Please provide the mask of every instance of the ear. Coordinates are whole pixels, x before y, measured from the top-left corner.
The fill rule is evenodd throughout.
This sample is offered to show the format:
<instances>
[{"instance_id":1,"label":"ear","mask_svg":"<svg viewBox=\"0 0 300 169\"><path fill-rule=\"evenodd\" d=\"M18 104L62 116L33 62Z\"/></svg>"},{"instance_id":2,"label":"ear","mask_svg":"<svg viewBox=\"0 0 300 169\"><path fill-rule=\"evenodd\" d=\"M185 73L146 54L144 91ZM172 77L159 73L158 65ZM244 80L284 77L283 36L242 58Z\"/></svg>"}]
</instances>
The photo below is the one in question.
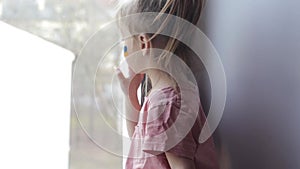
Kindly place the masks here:
<instances>
[{"instance_id":1,"label":"ear","mask_svg":"<svg viewBox=\"0 0 300 169\"><path fill-rule=\"evenodd\" d=\"M140 50L144 51L143 52L143 54L144 56L149 53L149 50L147 49L150 49L152 44L151 44L149 36L145 34L140 34L138 38L139 38Z\"/></svg>"}]
</instances>

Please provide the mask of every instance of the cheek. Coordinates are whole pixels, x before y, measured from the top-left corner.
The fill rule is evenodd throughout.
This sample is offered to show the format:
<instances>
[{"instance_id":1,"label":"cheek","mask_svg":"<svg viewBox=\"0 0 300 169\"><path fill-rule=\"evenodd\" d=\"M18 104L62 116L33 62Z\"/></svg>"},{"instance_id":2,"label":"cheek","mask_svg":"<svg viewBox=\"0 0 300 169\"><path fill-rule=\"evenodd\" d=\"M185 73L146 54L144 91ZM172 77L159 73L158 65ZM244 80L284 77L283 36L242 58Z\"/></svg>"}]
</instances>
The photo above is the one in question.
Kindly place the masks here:
<instances>
[{"instance_id":1,"label":"cheek","mask_svg":"<svg viewBox=\"0 0 300 169\"><path fill-rule=\"evenodd\" d=\"M138 51L139 49L138 45L137 45L135 40L133 38L131 39L127 39L129 40L125 41L124 52L125 57L126 57L132 54L133 53Z\"/></svg>"},{"instance_id":2,"label":"cheek","mask_svg":"<svg viewBox=\"0 0 300 169\"><path fill-rule=\"evenodd\" d=\"M130 45L129 46L125 46L124 49L124 54L127 58L127 56L134 53L138 51L138 48L134 46Z\"/></svg>"},{"instance_id":3,"label":"cheek","mask_svg":"<svg viewBox=\"0 0 300 169\"><path fill-rule=\"evenodd\" d=\"M129 47L128 50L129 48L129 52L134 52L138 51L139 48L138 43L136 39L132 38L130 41L129 45L128 43Z\"/></svg>"}]
</instances>

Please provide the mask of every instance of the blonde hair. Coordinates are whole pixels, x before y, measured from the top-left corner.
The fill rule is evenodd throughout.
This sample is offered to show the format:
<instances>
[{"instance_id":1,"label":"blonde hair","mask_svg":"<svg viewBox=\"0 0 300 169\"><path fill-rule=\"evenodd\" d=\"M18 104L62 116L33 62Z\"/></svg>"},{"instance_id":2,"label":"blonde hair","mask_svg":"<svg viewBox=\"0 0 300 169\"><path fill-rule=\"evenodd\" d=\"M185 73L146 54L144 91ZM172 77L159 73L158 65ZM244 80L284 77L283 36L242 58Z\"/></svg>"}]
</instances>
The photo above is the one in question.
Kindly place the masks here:
<instances>
[{"instance_id":1,"label":"blonde hair","mask_svg":"<svg viewBox=\"0 0 300 169\"><path fill-rule=\"evenodd\" d=\"M142 30L145 31L145 28L151 24L158 24L159 26L155 33L151 34L147 33L152 44L153 43L159 43L162 49L166 52L157 57L157 62L166 66L169 62L171 56L170 53L172 53L176 55L184 61L188 66L190 65L189 61L191 56L195 54L184 44L178 40L174 38L163 35L161 33L166 27L171 28L170 33L176 37L190 37L192 36L191 32L185 30L182 25L172 22L168 15L172 15L178 17L196 25L201 15L204 6L205 0L133 0L122 6L117 15L119 18L135 14L142 13L158 13L152 21L145 22L145 24L149 23L149 25L143 25L139 24L135 21L132 21L124 23L120 23L120 29L128 31L132 34L138 30ZM146 86L151 86L151 82L146 82ZM146 88L145 94L147 95L149 88ZM145 84L144 82L142 88L145 88ZM166 13L167 15L161 15ZM144 20L141 18L142 22ZM149 78L146 78L147 81Z\"/></svg>"},{"instance_id":2,"label":"blonde hair","mask_svg":"<svg viewBox=\"0 0 300 169\"><path fill-rule=\"evenodd\" d=\"M205 0L133 0L128 3L122 6L118 13L118 16L121 17L127 16L132 14L150 12L157 12L158 14L156 18L154 19L152 23L158 22L162 23L156 33L152 34L148 34L151 40L157 39L162 40L166 43L163 49L167 51L171 52L177 55L185 61L183 54L179 51L185 50L181 47L178 51L178 47L183 45L178 40L170 37L162 36L164 35L159 35L162 30L171 22L168 17L162 18L161 14L168 14L176 16L185 20L195 25L196 25L201 15L204 6ZM127 29L131 32L135 32L135 30L139 28L139 25L131 23L127 23L127 25L122 25L121 29ZM182 28L180 28L180 25L175 25L172 30L172 34L184 34L180 36L188 36L188 32L182 32Z\"/></svg>"}]
</instances>

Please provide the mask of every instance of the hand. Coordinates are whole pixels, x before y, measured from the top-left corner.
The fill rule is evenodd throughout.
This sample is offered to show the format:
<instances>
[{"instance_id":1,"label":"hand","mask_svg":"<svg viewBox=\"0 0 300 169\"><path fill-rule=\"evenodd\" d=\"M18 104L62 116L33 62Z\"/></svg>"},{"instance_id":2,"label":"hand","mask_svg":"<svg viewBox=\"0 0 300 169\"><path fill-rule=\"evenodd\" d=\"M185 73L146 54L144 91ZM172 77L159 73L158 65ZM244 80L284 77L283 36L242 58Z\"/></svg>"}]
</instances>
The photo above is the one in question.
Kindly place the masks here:
<instances>
[{"instance_id":1,"label":"hand","mask_svg":"<svg viewBox=\"0 0 300 169\"><path fill-rule=\"evenodd\" d=\"M117 76L120 83L121 88L124 94L130 98L137 97L137 90L141 83L144 77L144 74L137 74L129 67L128 66L129 70L129 77L126 78L122 72L121 72L120 68L115 68L116 70Z\"/></svg>"}]
</instances>

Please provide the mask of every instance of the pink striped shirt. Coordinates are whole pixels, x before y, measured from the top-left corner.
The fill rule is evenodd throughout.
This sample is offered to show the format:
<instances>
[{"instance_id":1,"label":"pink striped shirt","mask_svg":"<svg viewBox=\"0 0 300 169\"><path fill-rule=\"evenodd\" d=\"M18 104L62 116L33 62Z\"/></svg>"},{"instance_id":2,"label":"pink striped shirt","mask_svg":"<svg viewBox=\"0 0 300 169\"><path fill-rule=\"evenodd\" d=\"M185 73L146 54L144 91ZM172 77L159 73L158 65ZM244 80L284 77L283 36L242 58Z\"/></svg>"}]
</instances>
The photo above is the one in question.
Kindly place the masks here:
<instances>
[{"instance_id":1,"label":"pink striped shirt","mask_svg":"<svg viewBox=\"0 0 300 169\"><path fill-rule=\"evenodd\" d=\"M189 132L182 137L177 132L168 133L167 131L175 122L180 111L180 107L182 106L181 97L180 93L179 93L171 87L167 87L151 93L148 97L145 97L145 101L140 112L139 121L135 129L132 139L129 156L126 162L126 169L171 169L165 154L164 152L168 152L186 158L192 159L197 169L219 169L217 157L213 140L211 136L206 142L200 144L198 141L201 129L206 119L203 111L201 105L199 106L197 116L193 124L190 124L192 128L186 131ZM189 124L189 121L180 120L177 126L185 126ZM195 91L188 92L189 96L197 94ZM193 103L194 100L188 100L184 103ZM175 127L175 131L179 131L180 129ZM194 97L187 97L188 99ZM179 141L178 138L182 138Z\"/></svg>"}]
</instances>

